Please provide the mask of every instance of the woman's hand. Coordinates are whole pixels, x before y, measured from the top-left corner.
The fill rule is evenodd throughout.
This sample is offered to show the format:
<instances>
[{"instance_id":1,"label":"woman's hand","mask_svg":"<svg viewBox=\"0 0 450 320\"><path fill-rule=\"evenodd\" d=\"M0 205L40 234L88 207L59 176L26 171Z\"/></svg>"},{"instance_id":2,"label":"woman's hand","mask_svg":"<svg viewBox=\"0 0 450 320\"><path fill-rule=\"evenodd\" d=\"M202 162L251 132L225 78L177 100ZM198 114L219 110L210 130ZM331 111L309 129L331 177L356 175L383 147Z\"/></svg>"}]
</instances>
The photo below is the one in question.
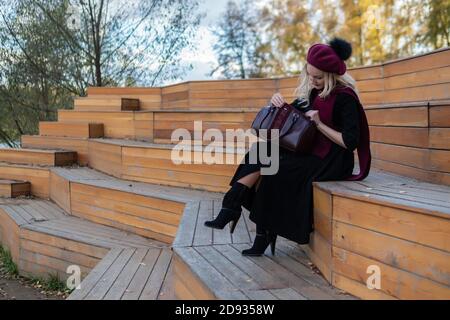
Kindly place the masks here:
<instances>
[{"instance_id":1,"label":"woman's hand","mask_svg":"<svg viewBox=\"0 0 450 320\"><path fill-rule=\"evenodd\" d=\"M319 111L317 110L310 110L308 111L304 114L308 117L318 125L321 124L321 121L319 117Z\"/></svg>"},{"instance_id":2,"label":"woman's hand","mask_svg":"<svg viewBox=\"0 0 450 320\"><path fill-rule=\"evenodd\" d=\"M271 104L277 107L282 107L286 102L283 97L280 93L275 93L271 99Z\"/></svg>"}]
</instances>

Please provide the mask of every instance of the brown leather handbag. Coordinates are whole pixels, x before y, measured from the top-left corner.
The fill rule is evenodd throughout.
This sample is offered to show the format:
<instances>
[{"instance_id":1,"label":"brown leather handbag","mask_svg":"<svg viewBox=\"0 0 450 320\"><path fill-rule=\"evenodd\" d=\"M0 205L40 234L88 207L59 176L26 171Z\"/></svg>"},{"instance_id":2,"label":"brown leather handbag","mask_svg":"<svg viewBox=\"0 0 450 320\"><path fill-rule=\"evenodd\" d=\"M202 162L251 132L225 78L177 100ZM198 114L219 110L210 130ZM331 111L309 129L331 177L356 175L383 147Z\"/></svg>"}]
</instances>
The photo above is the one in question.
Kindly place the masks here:
<instances>
[{"instance_id":1,"label":"brown leather handbag","mask_svg":"<svg viewBox=\"0 0 450 320\"><path fill-rule=\"evenodd\" d=\"M317 127L316 123L304 115L305 114L286 102L282 107L279 108L272 105L264 107L258 112L252 124L252 128L255 129L258 137L260 136L260 129L267 129L267 137L262 138L271 141L270 132L271 129L279 129L279 145L282 147L294 152L306 154L310 153L312 149L315 135L317 131Z\"/></svg>"}]
</instances>

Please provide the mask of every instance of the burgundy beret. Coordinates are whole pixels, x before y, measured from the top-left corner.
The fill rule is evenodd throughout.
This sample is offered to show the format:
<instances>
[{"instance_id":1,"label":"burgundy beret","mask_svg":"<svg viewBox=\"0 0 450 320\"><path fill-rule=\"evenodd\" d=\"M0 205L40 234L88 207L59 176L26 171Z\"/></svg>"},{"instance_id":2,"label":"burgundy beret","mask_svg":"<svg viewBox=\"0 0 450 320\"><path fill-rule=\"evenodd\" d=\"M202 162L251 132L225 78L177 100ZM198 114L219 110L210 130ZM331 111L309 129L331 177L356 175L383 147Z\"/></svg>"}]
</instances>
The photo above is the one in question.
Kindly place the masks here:
<instances>
[{"instance_id":1,"label":"burgundy beret","mask_svg":"<svg viewBox=\"0 0 450 320\"><path fill-rule=\"evenodd\" d=\"M322 71L342 75L346 72L346 65L344 61L340 58L336 52L330 45L322 44L314 44L309 50L307 56L307 62Z\"/></svg>"}]
</instances>

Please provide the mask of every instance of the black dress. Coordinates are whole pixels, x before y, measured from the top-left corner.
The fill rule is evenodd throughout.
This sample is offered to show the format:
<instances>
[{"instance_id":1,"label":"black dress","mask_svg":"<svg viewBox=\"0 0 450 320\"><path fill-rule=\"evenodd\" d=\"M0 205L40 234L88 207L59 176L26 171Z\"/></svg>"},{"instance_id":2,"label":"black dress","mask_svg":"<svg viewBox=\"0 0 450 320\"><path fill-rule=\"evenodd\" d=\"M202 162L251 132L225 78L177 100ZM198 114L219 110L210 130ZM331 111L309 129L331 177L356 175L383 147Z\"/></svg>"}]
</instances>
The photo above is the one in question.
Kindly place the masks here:
<instances>
[{"instance_id":1,"label":"black dress","mask_svg":"<svg viewBox=\"0 0 450 320\"><path fill-rule=\"evenodd\" d=\"M258 190L254 185L242 205L250 211L250 219L262 227L290 240L303 244L309 243L310 232L313 231L313 181L322 181L343 180L351 175L354 167L354 161L353 150L358 146L359 132L359 107L354 97L344 93L337 94L332 117L333 123L343 135L343 140L348 149L344 148L333 142L332 147L328 155L323 159L315 155L299 155L281 147L279 151L279 169L277 175L263 175ZM260 163L254 164L248 164L249 154L248 152L231 180L230 185L245 176L259 170L266 165ZM262 142L258 142L252 146L257 148ZM299 109L306 112L313 108ZM297 101L296 99L292 104L296 107Z\"/></svg>"}]
</instances>

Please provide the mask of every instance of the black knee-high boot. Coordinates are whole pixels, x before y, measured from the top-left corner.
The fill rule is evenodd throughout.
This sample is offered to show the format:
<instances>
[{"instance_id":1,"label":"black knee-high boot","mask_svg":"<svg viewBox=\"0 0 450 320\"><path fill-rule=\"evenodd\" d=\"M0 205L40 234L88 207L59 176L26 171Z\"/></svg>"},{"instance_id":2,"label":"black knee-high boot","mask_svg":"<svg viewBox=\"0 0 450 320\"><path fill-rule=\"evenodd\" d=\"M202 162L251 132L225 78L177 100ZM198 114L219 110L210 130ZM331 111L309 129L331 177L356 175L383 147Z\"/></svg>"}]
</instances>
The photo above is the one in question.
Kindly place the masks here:
<instances>
[{"instance_id":1,"label":"black knee-high boot","mask_svg":"<svg viewBox=\"0 0 450 320\"><path fill-rule=\"evenodd\" d=\"M242 255L247 256L259 256L263 255L269 245L271 246L271 252L273 256L275 253L275 245L277 236L275 233L265 230L261 227L257 225L257 231L255 239L252 248L248 249L242 251Z\"/></svg>"},{"instance_id":2,"label":"black knee-high boot","mask_svg":"<svg viewBox=\"0 0 450 320\"><path fill-rule=\"evenodd\" d=\"M204 222L205 226L218 229L222 229L230 222L232 222L230 229L230 233L233 233L237 223L241 215L242 210L241 206L247 193L250 189L245 185L238 182L235 182L230 189L225 195L222 202L222 208L218 215L214 220Z\"/></svg>"}]
</instances>

